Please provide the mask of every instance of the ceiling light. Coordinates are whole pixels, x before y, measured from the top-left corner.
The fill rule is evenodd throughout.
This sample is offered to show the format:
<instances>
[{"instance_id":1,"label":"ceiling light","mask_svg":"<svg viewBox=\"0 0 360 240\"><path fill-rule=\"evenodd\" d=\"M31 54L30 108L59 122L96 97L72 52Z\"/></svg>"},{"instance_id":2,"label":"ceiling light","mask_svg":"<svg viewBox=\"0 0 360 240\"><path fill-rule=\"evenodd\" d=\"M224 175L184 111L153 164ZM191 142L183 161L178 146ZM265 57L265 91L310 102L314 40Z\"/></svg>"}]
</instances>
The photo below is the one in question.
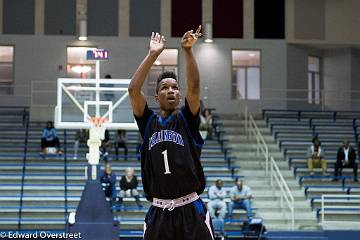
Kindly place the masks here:
<instances>
[{"instance_id":1,"label":"ceiling light","mask_svg":"<svg viewBox=\"0 0 360 240\"><path fill-rule=\"evenodd\" d=\"M87 39L87 21L85 20L80 20L79 23L79 34L78 39L81 41L86 41Z\"/></svg>"},{"instance_id":2,"label":"ceiling light","mask_svg":"<svg viewBox=\"0 0 360 240\"><path fill-rule=\"evenodd\" d=\"M210 23L205 23L205 30L204 28L205 33L204 33L205 38L204 42L208 43L212 43L213 42L212 35L213 35L212 30L212 24Z\"/></svg>"}]
</instances>

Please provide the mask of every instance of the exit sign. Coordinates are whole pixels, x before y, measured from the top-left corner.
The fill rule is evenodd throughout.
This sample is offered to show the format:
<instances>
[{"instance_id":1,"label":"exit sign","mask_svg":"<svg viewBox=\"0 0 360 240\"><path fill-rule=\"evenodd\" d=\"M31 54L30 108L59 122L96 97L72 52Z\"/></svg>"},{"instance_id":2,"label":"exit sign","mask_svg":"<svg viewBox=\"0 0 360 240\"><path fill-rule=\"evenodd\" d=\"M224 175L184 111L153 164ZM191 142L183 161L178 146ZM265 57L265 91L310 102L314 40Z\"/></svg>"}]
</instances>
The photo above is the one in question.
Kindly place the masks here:
<instances>
[{"instance_id":1,"label":"exit sign","mask_svg":"<svg viewBox=\"0 0 360 240\"><path fill-rule=\"evenodd\" d=\"M97 49L93 50L88 50L87 53L87 60L108 60L109 58L109 51L104 49Z\"/></svg>"}]
</instances>

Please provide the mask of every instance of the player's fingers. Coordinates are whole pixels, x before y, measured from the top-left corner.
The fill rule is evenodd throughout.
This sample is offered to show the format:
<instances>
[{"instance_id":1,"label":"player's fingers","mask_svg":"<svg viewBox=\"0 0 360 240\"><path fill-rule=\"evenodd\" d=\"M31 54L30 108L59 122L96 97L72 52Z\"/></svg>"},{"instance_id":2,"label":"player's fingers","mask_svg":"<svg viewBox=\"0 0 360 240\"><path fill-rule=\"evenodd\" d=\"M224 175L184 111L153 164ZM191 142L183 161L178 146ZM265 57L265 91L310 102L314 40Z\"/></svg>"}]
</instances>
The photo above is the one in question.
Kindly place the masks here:
<instances>
[{"instance_id":1,"label":"player's fingers","mask_svg":"<svg viewBox=\"0 0 360 240\"><path fill-rule=\"evenodd\" d=\"M162 36L161 40L162 42L166 42L166 40L164 36Z\"/></svg>"},{"instance_id":2,"label":"player's fingers","mask_svg":"<svg viewBox=\"0 0 360 240\"><path fill-rule=\"evenodd\" d=\"M193 39L197 39L198 37L198 35L196 34L192 34L189 36Z\"/></svg>"},{"instance_id":3,"label":"player's fingers","mask_svg":"<svg viewBox=\"0 0 360 240\"><path fill-rule=\"evenodd\" d=\"M192 29L191 31L187 31L184 35L184 38L188 37L192 32Z\"/></svg>"},{"instance_id":4,"label":"player's fingers","mask_svg":"<svg viewBox=\"0 0 360 240\"><path fill-rule=\"evenodd\" d=\"M152 39L154 39L155 35L154 31L153 33L152 31L151 38Z\"/></svg>"},{"instance_id":5,"label":"player's fingers","mask_svg":"<svg viewBox=\"0 0 360 240\"><path fill-rule=\"evenodd\" d=\"M196 31L196 34L200 34L200 33L202 26L200 24Z\"/></svg>"}]
</instances>

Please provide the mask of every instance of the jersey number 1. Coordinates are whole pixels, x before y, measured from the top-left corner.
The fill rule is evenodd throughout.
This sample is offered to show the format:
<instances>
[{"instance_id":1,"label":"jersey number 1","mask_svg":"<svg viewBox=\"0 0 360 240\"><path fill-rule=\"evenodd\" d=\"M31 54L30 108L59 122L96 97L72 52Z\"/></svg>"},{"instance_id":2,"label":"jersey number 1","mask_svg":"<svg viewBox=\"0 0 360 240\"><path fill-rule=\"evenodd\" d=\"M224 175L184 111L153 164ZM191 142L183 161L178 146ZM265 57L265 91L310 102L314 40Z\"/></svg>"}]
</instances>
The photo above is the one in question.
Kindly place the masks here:
<instances>
[{"instance_id":1,"label":"jersey number 1","mask_svg":"<svg viewBox=\"0 0 360 240\"><path fill-rule=\"evenodd\" d=\"M162 152L164 158L164 162L165 170L164 174L171 174L169 167L168 158L167 150L166 150Z\"/></svg>"}]
</instances>

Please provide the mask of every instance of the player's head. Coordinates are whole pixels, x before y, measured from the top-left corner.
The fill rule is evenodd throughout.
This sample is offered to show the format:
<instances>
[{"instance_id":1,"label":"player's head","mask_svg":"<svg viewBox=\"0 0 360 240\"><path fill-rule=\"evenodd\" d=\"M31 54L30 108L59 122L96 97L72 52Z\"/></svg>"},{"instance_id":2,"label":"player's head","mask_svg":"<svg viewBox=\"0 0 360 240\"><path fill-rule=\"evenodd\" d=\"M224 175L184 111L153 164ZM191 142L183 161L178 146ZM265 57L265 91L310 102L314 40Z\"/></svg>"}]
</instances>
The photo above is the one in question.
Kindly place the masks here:
<instances>
[{"instance_id":1,"label":"player's head","mask_svg":"<svg viewBox=\"0 0 360 240\"><path fill-rule=\"evenodd\" d=\"M350 142L348 140L344 140L343 143L344 147L347 148L350 146Z\"/></svg>"},{"instance_id":2,"label":"player's head","mask_svg":"<svg viewBox=\"0 0 360 240\"><path fill-rule=\"evenodd\" d=\"M223 181L221 179L217 179L215 184L218 189L221 189L223 186Z\"/></svg>"},{"instance_id":3,"label":"player's head","mask_svg":"<svg viewBox=\"0 0 360 240\"><path fill-rule=\"evenodd\" d=\"M156 87L155 100L159 103L160 107L160 109L167 111L171 111L175 109L179 104L181 96L177 80L176 74L172 72L165 72L161 74L160 74L157 80Z\"/></svg>"},{"instance_id":4,"label":"player's head","mask_svg":"<svg viewBox=\"0 0 360 240\"><path fill-rule=\"evenodd\" d=\"M243 183L243 182L240 178L236 178L235 181L235 183L238 188L238 189L242 189Z\"/></svg>"}]
</instances>

